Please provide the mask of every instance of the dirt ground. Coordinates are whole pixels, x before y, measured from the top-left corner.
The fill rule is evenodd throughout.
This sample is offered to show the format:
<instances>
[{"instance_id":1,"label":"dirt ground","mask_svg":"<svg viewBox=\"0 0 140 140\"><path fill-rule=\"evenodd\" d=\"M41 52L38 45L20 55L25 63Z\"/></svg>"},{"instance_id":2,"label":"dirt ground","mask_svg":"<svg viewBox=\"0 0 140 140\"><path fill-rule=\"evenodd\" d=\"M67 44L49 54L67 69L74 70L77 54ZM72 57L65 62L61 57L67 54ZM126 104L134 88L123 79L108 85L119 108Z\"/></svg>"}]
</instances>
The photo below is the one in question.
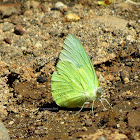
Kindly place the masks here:
<instances>
[{"instance_id":1,"label":"dirt ground","mask_svg":"<svg viewBox=\"0 0 140 140\"><path fill-rule=\"evenodd\" d=\"M140 139L140 61L140 40L139 36L140 28L140 7L138 4L139 0L135 1L137 4L130 3L125 0L118 0L111 4L106 6L99 6L95 0L72 0L62 1L64 5L59 4L55 5L57 1L53 0L31 1L25 1L21 2L12 0L10 1L4 1L0 3L0 118L7 130L11 139L16 140L51 140L55 139L64 140L69 139L74 140L78 139L83 140L94 140L98 139L107 140L120 140L125 139L136 140ZM108 110L104 111L100 101L96 100L94 107L94 116L92 116L91 109L92 104L86 105L82 111L78 114L74 115L80 108L69 109L58 107L53 100L51 93L50 83L52 74L55 69L63 43L68 33L72 33L81 41L93 64L99 80L100 86L104 88L104 96L112 106L112 109L105 103L104 103Z\"/></svg>"}]
</instances>

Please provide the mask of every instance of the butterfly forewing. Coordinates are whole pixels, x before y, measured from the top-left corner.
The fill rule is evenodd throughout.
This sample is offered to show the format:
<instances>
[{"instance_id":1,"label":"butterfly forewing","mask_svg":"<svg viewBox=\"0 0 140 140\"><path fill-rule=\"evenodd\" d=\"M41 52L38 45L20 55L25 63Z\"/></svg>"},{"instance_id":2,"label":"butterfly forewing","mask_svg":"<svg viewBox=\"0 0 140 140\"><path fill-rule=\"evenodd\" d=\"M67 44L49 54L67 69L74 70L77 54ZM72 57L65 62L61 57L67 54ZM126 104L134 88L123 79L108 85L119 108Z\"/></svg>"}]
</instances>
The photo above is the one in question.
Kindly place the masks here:
<instances>
[{"instance_id":1,"label":"butterfly forewing","mask_svg":"<svg viewBox=\"0 0 140 140\"><path fill-rule=\"evenodd\" d=\"M74 65L79 67L84 66L84 71L85 69L86 73L88 73L91 78L92 76L93 81L96 81L96 83L93 83L98 85L97 78L95 71L91 62L81 43L80 42L74 35L70 34L69 34L64 42L63 49L61 52L60 57L60 59L69 61Z\"/></svg>"},{"instance_id":2,"label":"butterfly forewing","mask_svg":"<svg viewBox=\"0 0 140 140\"><path fill-rule=\"evenodd\" d=\"M61 52L60 57L60 59L65 60L65 59L69 61L75 65L79 66L84 65L91 71L94 71L93 65L92 65L90 60L82 45L78 39L74 36L71 34L69 34L64 42L63 49Z\"/></svg>"}]
</instances>

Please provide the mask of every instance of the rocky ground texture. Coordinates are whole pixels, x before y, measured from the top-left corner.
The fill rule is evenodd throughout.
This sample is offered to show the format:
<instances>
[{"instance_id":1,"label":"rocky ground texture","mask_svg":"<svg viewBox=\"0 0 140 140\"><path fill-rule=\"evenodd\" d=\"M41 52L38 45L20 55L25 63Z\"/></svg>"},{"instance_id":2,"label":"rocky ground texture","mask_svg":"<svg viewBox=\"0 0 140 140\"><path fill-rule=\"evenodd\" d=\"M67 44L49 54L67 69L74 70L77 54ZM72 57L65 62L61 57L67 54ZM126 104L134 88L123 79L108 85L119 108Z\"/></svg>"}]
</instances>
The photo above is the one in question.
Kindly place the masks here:
<instances>
[{"instance_id":1,"label":"rocky ground texture","mask_svg":"<svg viewBox=\"0 0 140 140\"><path fill-rule=\"evenodd\" d=\"M53 139L78 139L82 140L95 139L128 139L135 140L139 139L140 135L140 62L140 40L139 36L140 28L139 10L140 6L138 2L132 3L125 0L118 0L106 6L98 6L97 1L89 0L81 0L74 1L66 0L61 3L57 1L48 0L36 1L13 1L8 2L4 1L0 3L0 116L1 120L7 129L8 133L0 131L7 134L7 140L9 135L12 140L31 139ZM51 76L55 68L65 38L68 33L76 35L83 45L91 60L95 68L100 84L104 89L106 98L112 106L112 108L105 104L108 110L104 112L101 103L97 100L94 106L94 117L91 113L91 105L87 105L80 113L74 116L74 115L80 108L72 109L60 108L56 105L52 98L50 86Z\"/></svg>"}]
</instances>

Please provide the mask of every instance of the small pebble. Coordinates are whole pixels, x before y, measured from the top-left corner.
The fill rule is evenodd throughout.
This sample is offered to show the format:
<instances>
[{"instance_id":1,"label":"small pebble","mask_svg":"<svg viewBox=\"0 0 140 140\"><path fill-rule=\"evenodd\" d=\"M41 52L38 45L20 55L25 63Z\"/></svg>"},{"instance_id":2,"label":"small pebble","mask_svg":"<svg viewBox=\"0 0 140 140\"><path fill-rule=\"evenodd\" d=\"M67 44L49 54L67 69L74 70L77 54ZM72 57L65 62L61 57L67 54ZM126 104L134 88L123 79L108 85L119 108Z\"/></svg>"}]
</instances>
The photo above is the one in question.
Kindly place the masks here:
<instances>
[{"instance_id":1,"label":"small pebble","mask_svg":"<svg viewBox=\"0 0 140 140\"><path fill-rule=\"evenodd\" d=\"M130 80L126 77L125 79L124 77L124 81L125 85L127 82L128 84Z\"/></svg>"},{"instance_id":2,"label":"small pebble","mask_svg":"<svg viewBox=\"0 0 140 140\"><path fill-rule=\"evenodd\" d=\"M24 12L24 16L31 16L33 14L32 10L28 10Z\"/></svg>"},{"instance_id":3,"label":"small pebble","mask_svg":"<svg viewBox=\"0 0 140 140\"><path fill-rule=\"evenodd\" d=\"M140 119L139 115L140 117L140 112L134 111L130 112L129 112L127 116L128 118L128 125L134 128L136 127L140 127Z\"/></svg>"},{"instance_id":4,"label":"small pebble","mask_svg":"<svg viewBox=\"0 0 140 140\"><path fill-rule=\"evenodd\" d=\"M40 2L35 1L31 1L31 3L30 3L32 8L36 9L36 7L37 9L40 4Z\"/></svg>"},{"instance_id":5,"label":"small pebble","mask_svg":"<svg viewBox=\"0 0 140 140\"><path fill-rule=\"evenodd\" d=\"M126 62L125 65L128 66L132 66L134 64L131 62Z\"/></svg>"},{"instance_id":6,"label":"small pebble","mask_svg":"<svg viewBox=\"0 0 140 140\"><path fill-rule=\"evenodd\" d=\"M42 48L42 44L38 42L33 46L38 49L41 48Z\"/></svg>"},{"instance_id":7,"label":"small pebble","mask_svg":"<svg viewBox=\"0 0 140 140\"><path fill-rule=\"evenodd\" d=\"M9 38L5 38L4 41L9 44L12 44L11 40Z\"/></svg>"},{"instance_id":8,"label":"small pebble","mask_svg":"<svg viewBox=\"0 0 140 140\"><path fill-rule=\"evenodd\" d=\"M38 76L37 78L37 82L42 83L47 82L47 81L46 77L44 77Z\"/></svg>"},{"instance_id":9,"label":"small pebble","mask_svg":"<svg viewBox=\"0 0 140 140\"><path fill-rule=\"evenodd\" d=\"M68 13L65 17L66 21L71 22L72 21L76 21L80 20L80 16L79 18L76 14L70 13Z\"/></svg>"},{"instance_id":10,"label":"small pebble","mask_svg":"<svg viewBox=\"0 0 140 140\"><path fill-rule=\"evenodd\" d=\"M23 28L18 26L17 25L14 29L14 33L18 35L23 35L25 32Z\"/></svg>"},{"instance_id":11,"label":"small pebble","mask_svg":"<svg viewBox=\"0 0 140 140\"><path fill-rule=\"evenodd\" d=\"M88 129L86 127L82 127L82 131L87 131Z\"/></svg>"},{"instance_id":12,"label":"small pebble","mask_svg":"<svg viewBox=\"0 0 140 140\"><path fill-rule=\"evenodd\" d=\"M14 121L10 121L9 124L10 125L14 124Z\"/></svg>"},{"instance_id":13,"label":"small pebble","mask_svg":"<svg viewBox=\"0 0 140 140\"><path fill-rule=\"evenodd\" d=\"M92 124L92 120L91 119L87 119L86 121L85 119L85 125L87 126L91 126Z\"/></svg>"},{"instance_id":14,"label":"small pebble","mask_svg":"<svg viewBox=\"0 0 140 140\"><path fill-rule=\"evenodd\" d=\"M120 124L117 124L117 128L121 127L120 126Z\"/></svg>"},{"instance_id":15,"label":"small pebble","mask_svg":"<svg viewBox=\"0 0 140 140\"><path fill-rule=\"evenodd\" d=\"M67 7L68 9L67 5L66 5L61 2L57 2L54 6L54 8L62 12L67 11Z\"/></svg>"},{"instance_id":16,"label":"small pebble","mask_svg":"<svg viewBox=\"0 0 140 140\"><path fill-rule=\"evenodd\" d=\"M129 82L129 78L130 76L128 71L126 70L124 70L120 72L120 76L122 80L124 83L128 83Z\"/></svg>"},{"instance_id":17,"label":"small pebble","mask_svg":"<svg viewBox=\"0 0 140 140\"><path fill-rule=\"evenodd\" d=\"M6 129L2 122L0 122L0 140L10 140L10 138Z\"/></svg>"},{"instance_id":18,"label":"small pebble","mask_svg":"<svg viewBox=\"0 0 140 140\"><path fill-rule=\"evenodd\" d=\"M4 32L12 30L14 27L15 26L11 23L7 22L6 21L3 25L2 29L3 31Z\"/></svg>"},{"instance_id":19,"label":"small pebble","mask_svg":"<svg viewBox=\"0 0 140 140\"><path fill-rule=\"evenodd\" d=\"M112 81L114 80L114 76L112 75L108 75L104 78L107 80Z\"/></svg>"},{"instance_id":20,"label":"small pebble","mask_svg":"<svg viewBox=\"0 0 140 140\"><path fill-rule=\"evenodd\" d=\"M139 80L139 76L135 76L134 78L136 82L137 81Z\"/></svg>"},{"instance_id":21,"label":"small pebble","mask_svg":"<svg viewBox=\"0 0 140 140\"><path fill-rule=\"evenodd\" d=\"M126 38L128 41L133 42L135 41L134 37L130 35L129 34Z\"/></svg>"},{"instance_id":22,"label":"small pebble","mask_svg":"<svg viewBox=\"0 0 140 140\"><path fill-rule=\"evenodd\" d=\"M60 122L60 124L64 124L64 122Z\"/></svg>"}]
</instances>

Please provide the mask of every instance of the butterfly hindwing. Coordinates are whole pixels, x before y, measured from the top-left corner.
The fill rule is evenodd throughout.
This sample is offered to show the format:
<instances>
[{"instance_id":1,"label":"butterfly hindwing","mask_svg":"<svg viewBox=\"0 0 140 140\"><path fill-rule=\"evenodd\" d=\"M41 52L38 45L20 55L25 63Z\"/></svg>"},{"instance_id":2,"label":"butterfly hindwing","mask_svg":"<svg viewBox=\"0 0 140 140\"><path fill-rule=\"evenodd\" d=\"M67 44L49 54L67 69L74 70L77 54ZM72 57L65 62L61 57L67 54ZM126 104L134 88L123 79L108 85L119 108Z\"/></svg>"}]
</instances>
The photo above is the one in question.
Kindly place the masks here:
<instances>
[{"instance_id":1,"label":"butterfly hindwing","mask_svg":"<svg viewBox=\"0 0 140 140\"><path fill-rule=\"evenodd\" d=\"M85 101L84 98L85 92L84 94L83 86L81 81L80 76L76 68L71 63L67 61L65 62L59 61L57 65L57 71L53 73L51 81L52 94L55 101L59 106L64 107L70 107L81 106L84 102ZM75 74L72 74L73 73Z\"/></svg>"}]
</instances>

